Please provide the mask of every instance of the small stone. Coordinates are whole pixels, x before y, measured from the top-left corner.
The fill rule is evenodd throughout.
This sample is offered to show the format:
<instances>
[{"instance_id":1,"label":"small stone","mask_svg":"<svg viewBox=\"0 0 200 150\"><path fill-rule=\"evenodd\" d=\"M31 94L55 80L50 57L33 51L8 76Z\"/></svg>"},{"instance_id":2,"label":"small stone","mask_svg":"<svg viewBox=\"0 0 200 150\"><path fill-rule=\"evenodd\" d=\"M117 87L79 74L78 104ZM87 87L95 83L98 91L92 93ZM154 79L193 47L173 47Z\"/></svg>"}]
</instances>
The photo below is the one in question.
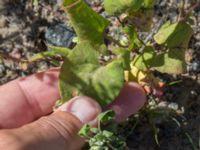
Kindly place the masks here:
<instances>
[{"instance_id":1,"label":"small stone","mask_svg":"<svg viewBox=\"0 0 200 150\"><path fill-rule=\"evenodd\" d=\"M187 66L187 70L190 72L198 72L196 73L200 72L200 61L196 60L198 61L194 61L188 64Z\"/></svg>"},{"instance_id":2,"label":"small stone","mask_svg":"<svg viewBox=\"0 0 200 150\"><path fill-rule=\"evenodd\" d=\"M104 59L105 61L109 61L111 59L110 56L104 56Z\"/></svg>"},{"instance_id":3,"label":"small stone","mask_svg":"<svg viewBox=\"0 0 200 150\"><path fill-rule=\"evenodd\" d=\"M198 98L198 94L195 90L191 90L190 93L189 97L192 99L194 99L194 100Z\"/></svg>"},{"instance_id":4,"label":"small stone","mask_svg":"<svg viewBox=\"0 0 200 150\"><path fill-rule=\"evenodd\" d=\"M0 19L0 28L3 28L7 26L8 24L8 22L5 16L1 16Z\"/></svg>"},{"instance_id":5,"label":"small stone","mask_svg":"<svg viewBox=\"0 0 200 150\"><path fill-rule=\"evenodd\" d=\"M161 107L167 107L167 104L169 104L165 101L163 101L159 103L158 106Z\"/></svg>"},{"instance_id":6,"label":"small stone","mask_svg":"<svg viewBox=\"0 0 200 150\"><path fill-rule=\"evenodd\" d=\"M53 26L52 26L49 28L48 29L46 33L45 32L45 37L47 41L47 43L53 45L63 47L72 47L73 45L73 38L75 37L75 33L72 28L69 27L63 24L58 24Z\"/></svg>"},{"instance_id":7,"label":"small stone","mask_svg":"<svg viewBox=\"0 0 200 150\"><path fill-rule=\"evenodd\" d=\"M178 104L174 103L170 103L168 106L168 108L170 108L174 110L178 110Z\"/></svg>"},{"instance_id":8,"label":"small stone","mask_svg":"<svg viewBox=\"0 0 200 150\"><path fill-rule=\"evenodd\" d=\"M188 49L190 50L186 51L186 55L185 56L186 62L191 62L193 58L193 53L194 53L192 49Z\"/></svg>"}]
</instances>

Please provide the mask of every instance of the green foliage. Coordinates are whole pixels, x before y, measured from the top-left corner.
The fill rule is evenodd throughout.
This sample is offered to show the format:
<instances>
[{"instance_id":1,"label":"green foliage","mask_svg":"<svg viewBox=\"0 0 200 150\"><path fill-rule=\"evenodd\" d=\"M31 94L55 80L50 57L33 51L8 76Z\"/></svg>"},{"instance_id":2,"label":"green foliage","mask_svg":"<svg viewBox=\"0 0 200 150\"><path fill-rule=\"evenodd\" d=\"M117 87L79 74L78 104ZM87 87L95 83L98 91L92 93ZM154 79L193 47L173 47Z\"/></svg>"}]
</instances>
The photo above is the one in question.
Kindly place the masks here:
<instances>
[{"instance_id":1,"label":"green foliage","mask_svg":"<svg viewBox=\"0 0 200 150\"><path fill-rule=\"evenodd\" d=\"M115 16L125 15L124 19L120 20L123 30L119 29L119 32L125 36L125 44L120 44L121 40L116 40L108 35L105 31L109 25L109 21L94 11L82 0L64 0L63 3L64 9L68 15L71 23L76 33L78 41L76 46L71 50L59 47L49 46L49 51L43 52L31 58L31 61L35 61L47 57L61 56L64 60L61 69L59 79L59 84L61 96L61 100L59 104L62 104L73 97L83 95L89 96L96 100L103 106L110 104L119 94L125 82L133 81L137 82L143 86L148 86L151 88L158 87L159 83L158 79L154 77L152 70L156 70L163 73L174 74L180 74L186 72L185 52L188 48L188 44L193 33L193 31L189 24L186 23L186 20L180 20L172 23L167 21L154 36L154 41L160 46L150 43L153 39L149 42L141 40L138 35L138 31L148 31L151 27L154 5L157 0L104 0L105 11L110 15ZM116 129L115 116L114 111L103 112L99 117L99 123L98 128L94 128L86 124L81 130L79 134L83 137L87 138L90 146L90 150L107 150L114 149L121 150L126 147L124 140L118 136ZM101 60L107 53L112 53L115 57L109 61ZM144 48L143 52L138 51ZM105 39L110 41L105 43ZM132 52L134 52L134 57L132 57ZM159 46L163 49L158 49Z\"/></svg>"},{"instance_id":2,"label":"green foliage","mask_svg":"<svg viewBox=\"0 0 200 150\"><path fill-rule=\"evenodd\" d=\"M93 46L97 48L98 51L105 51L105 48L103 35L106 28L109 24L109 21L105 19L97 13L92 10L83 0L64 0L64 7L69 16L71 23L76 32L76 33L78 36L79 42L87 41L89 43Z\"/></svg>"},{"instance_id":3,"label":"green foliage","mask_svg":"<svg viewBox=\"0 0 200 150\"><path fill-rule=\"evenodd\" d=\"M64 8L68 15L72 25L77 35L78 41L77 45L72 49L57 47L49 45L49 50L38 54L31 58L30 61L35 61L47 57L61 56L64 60L61 70L59 80L59 84L61 96L61 104L67 101L74 96L83 95L89 96L95 99L103 106L104 106L112 102L118 95L123 86L125 80L128 81L136 81L143 85L150 85L150 86L158 84L158 80L152 75L151 70L156 70L163 73L176 74L184 73L186 69L185 56L185 50L186 50L193 31L190 26L186 21L178 21L173 23L167 22L161 27L154 37L155 42L164 48L161 50L156 48L149 42L147 46L139 37L137 31L142 29L145 30L147 24L148 28L156 0L118 0L114 1L108 0L104 0L104 6L106 11L111 15L119 15L123 13L127 15L125 22L122 22L123 29L121 32L127 37L128 43L124 46L115 43L120 43L120 41L115 41L111 51L115 54L115 58L107 62L101 62L99 58L103 56L111 48L103 42L107 36L105 31L109 24L109 21L94 11L82 0L64 0L63 3ZM137 54L131 61L131 52L140 49L141 47L145 47L143 52ZM139 19L140 24L137 24L133 18ZM130 24L132 20L134 24Z\"/></svg>"},{"instance_id":4,"label":"green foliage","mask_svg":"<svg viewBox=\"0 0 200 150\"><path fill-rule=\"evenodd\" d=\"M146 8L150 9L153 8L156 2L156 0L144 0L143 7Z\"/></svg>"},{"instance_id":5,"label":"green foliage","mask_svg":"<svg viewBox=\"0 0 200 150\"><path fill-rule=\"evenodd\" d=\"M140 9L141 5L142 7L143 0L114 0L116 1L110 0L104 0L104 5L106 12L110 15L118 15L122 13L129 12L135 12Z\"/></svg>"},{"instance_id":6,"label":"green foliage","mask_svg":"<svg viewBox=\"0 0 200 150\"><path fill-rule=\"evenodd\" d=\"M167 46L169 48L187 48L188 46L189 41L193 32L193 31L189 25L184 22L178 22L174 23L166 22L161 28L158 32L154 37L155 41L159 44L163 44Z\"/></svg>"},{"instance_id":7,"label":"green foliage","mask_svg":"<svg viewBox=\"0 0 200 150\"><path fill-rule=\"evenodd\" d=\"M60 77L60 88L63 102L71 98L76 95L86 95L91 97L95 99L102 105L108 104L113 101L115 97L119 94L124 82L123 71L123 67L122 62L114 61L105 66L101 66L98 62L98 52L93 49L90 44L86 43L80 43L68 56L65 61L62 67Z\"/></svg>"},{"instance_id":8,"label":"green foliage","mask_svg":"<svg viewBox=\"0 0 200 150\"><path fill-rule=\"evenodd\" d=\"M184 22L180 22L172 23L168 22L166 23L165 23L154 37L155 40L158 44L165 45L167 50L163 53L159 55L156 56L154 65L156 70L157 70L164 73L175 74L180 74L185 72L186 71L185 52L188 46L188 44L193 33L193 31L190 26ZM172 66L173 64L173 68Z\"/></svg>"},{"instance_id":9,"label":"green foliage","mask_svg":"<svg viewBox=\"0 0 200 150\"><path fill-rule=\"evenodd\" d=\"M186 71L185 52L185 51L188 46L189 41L192 35L193 31L189 25L184 22L180 22L174 23L166 22L168 23L165 23L154 37L155 41L159 44L164 45L166 50L160 53L161 54L156 54L155 50L152 48L146 47L143 53L136 56L134 60L133 59L133 63L139 70L146 71L151 68L155 69L163 73L176 74L180 74L185 72Z\"/></svg>"},{"instance_id":10,"label":"green foliage","mask_svg":"<svg viewBox=\"0 0 200 150\"><path fill-rule=\"evenodd\" d=\"M94 137L89 140L89 142L90 150L114 150L112 149L119 150L124 150L126 146L126 144L123 138L121 138L117 136L112 132L105 130L104 131L97 133Z\"/></svg>"},{"instance_id":11,"label":"green foliage","mask_svg":"<svg viewBox=\"0 0 200 150\"><path fill-rule=\"evenodd\" d=\"M50 51L56 52L55 53L60 55L64 57L67 57L71 50L70 49L65 47L61 47L50 45L48 45L49 52Z\"/></svg>"},{"instance_id":12,"label":"green foliage","mask_svg":"<svg viewBox=\"0 0 200 150\"><path fill-rule=\"evenodd\" d=\"M154 60L155 60L153 65L155 69L163 73L174 74L178 74L185 73L186 71L186 63L184 59L185 59L185 53L183 49L173 48L175 49L169 49L167 52L156 56Z\"/></svg>"},{"instance_id":13,"label":"green foliage","mask_svg":"<svg viewBox=\"0 0 200 150\"><path fill-rule=\"evenodd\" d=\"M125 22L129 21L128 22L139 29L143 30L142 31L146 30L147 31L150 29L152 20L153 12L153 8L155 4L156 0L114 0L116 1L108 0L104 0L104 5L106 13L112 16L119 16L122 14L126 14L127 16L125 20Z\"/></svg>"},{"instance_id":14,"label":"green foliage","mask_svg":"<svg viewBox=\"0 0 200 150\"><path fill-rule=\"evenodd\" d=\"M150 47L146 47L143 53L139 55L136 56L132 63L132 64L140 70L143 71L147 71L152 68L153 69L155 69L163 73L176 74L180 74L185 72L186 70L186 64L184 60L185 56L184 50L182 48L180 49L176 48L172 49L168 49L167 51L160 54L156 54L154 48Z\"/></svg>"},{"instance_id":15,"label":"green foliage","mask_svg":"<svg viewBox=\"0 0 200 150\"><path fill-rule=\"evenodd\" d=\"M80 132L79 130L79 135L82 137L88 137L90 133L91 127L90 125L86 124L81 128Z\"/></svg>"},{"instance_id":16,"label":"green foliage","mask_svg":"<svg viewBox=\"0 0 200 150\"><path fill-rule=\"evenodd\" d=\"M99 60L100 56L104 55L108 48L104 41L105 29L109 26L109 21L104 18L94 11L82 0L64 0L63 2L64 8L68 15L72 25L76 32L78 40L77 44L73 50L69 50L64 48L49 46L50 51L44 52L35 56L32 60L37 60L46 57L51 57L56 55L60 55L65 59L61 69L59 84L60 85L61 103L63 103L73 97L79 95L86 95L95 99L103 106L104 106L112 102L118 95L124 83L124 80L129 81L136 81L144 85L149 82L156 82L149 85L154 85L158 83L157 79L155 79L151 73L151 70L154 69L164 73L177 74L185 72L186 68L186 64L184 58L186 48L187 49L190 38L192 34L191 26L183 21L179 21L174 23L166 22L154 37L155 41L165 48L157 54L157 51L150 43L146 46L139 38L137 31L139 28L137 24L129 25L124 23L122 32L127 36L128 42L127 48L114 45L112 52L117 56L112 60L102 64ZM111 15L118 15L122 13L127 13L128 15L127 19L131 19L135 17L149 22L147 18L151 19L153 8L156 1L154 0L140 0L142 1L130 0L127 1L121 0L114 1L106 0L104 2L105 10ZM136 55L133 60L130 59L131 51L138 49L145 46L145 47L143 52ZM144 27L141 23L139 26Z\"/></svg>"},{"instance_id":17,"label":"green foliage","mask_svg":"<svg viewBox=\"0 0 200 150\"><path fill-rule=\"evenodd\" d=\"M145 48L143 53L139 55L136 56L132 63L132 64L140 70L144 71L148 71L153 65L155 60L155 56L156 54L154 48L150 46L149 46Z\"/></svg>"},{"instance_id":18,"label":"green foliage","mask_svg":"<svg viewBox=\"0 0 200 150\"><path fill-rule=\"evenodd\" d=\"M117 55L117 61L122 64L122 65L125 71L126 70L130 68L129 64L130 66L129 62L130 64L130 51L126 49L122 48L118 48L112 51Z\"/></svg>"},{"instance_id":19,"label":"green foliage","mask_svg":"<svg viewBox=\"0 0 200 150\"><path fill-rule=\"evenodd\" d=\"M116 125L116 122L114 122L115 118L115 113L112 111L110 110L102 113L98 116L99 126L96 128L91 127L90 125L86 125L80 130L79 135L84 138L88 139L88 143L90 148L90 150L123 150L126 148L126 144L125 139L119 136L117 132L111 132L108 128L103 125L108 124L112 124ZM116 128L116 126L114 127ZM114 130L116 131L118 130Z\"/></svg>"},{"instance_id":20,"label":"green foliage","mask_svg":"<svg viewBox=\"0 0 200 150\"><path fill-rule=\"evenodd\" d=\"M101 113L98 117L99 121L104 124L105 123L107 123L113 121L115 118L115 112L113 111L108 111Z\"/></svg>"},{"instance_id":21,"label":"green foliage","mask_svg":"<svg viewBox=\"0 0 200 150\"><path fill-rule=\"evenodd\" d=\"M29 62L33 62L36 61L49 57L56 57L54 56L58 54L53 51L49 52L50 51L44 51L46 52L42 52L35 55L29 59Z\"/></svg>"},{"instance_id":22,"label":"green foliage","mask_svg":"<svg viewBox=\"0 0 200 150\"><path fill-rule=\"evenodd\" d=\"M130 51L134 49L139 48L143 45L142 41L139 39L138 34L139 33L137 33L135 28L131 26L125 26L123 29L123 31L127 34L129 41L129 47L128 48Z\"/></svg>"}]
</instances>

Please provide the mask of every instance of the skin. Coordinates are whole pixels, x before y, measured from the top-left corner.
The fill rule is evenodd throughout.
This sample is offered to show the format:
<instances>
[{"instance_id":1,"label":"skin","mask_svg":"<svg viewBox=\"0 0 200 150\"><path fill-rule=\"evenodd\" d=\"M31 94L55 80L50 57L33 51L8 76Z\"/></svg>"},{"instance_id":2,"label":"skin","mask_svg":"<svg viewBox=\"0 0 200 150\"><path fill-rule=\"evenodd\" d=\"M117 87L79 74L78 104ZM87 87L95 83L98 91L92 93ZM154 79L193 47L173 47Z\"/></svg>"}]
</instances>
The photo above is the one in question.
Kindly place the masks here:
<instances>
[{"instance_id":1,"label":"skin","mask_svg":"<svg viewBox=\"0 0 200 150\"><path fill-rule=\"evenodd\" d=\"M95 126L97 120L96 118L102 109L96 101L88 97L75 97L54 111L53 110L56 101L60 98L58 90L58 79L59 69L53 69L48 71L35 74L34 75L12 81L0 87L0 93L1 97L0 106L0 149L13 150L57 150L55 149L64 150L78 150L83 146L84 142L77 134L83 124L88 123ZM116 121L120 122L126 119L127 117L136 112L143 106L146 100L145 93L139 85L135 83L126 83L121 91L121 92L114 102L103 109L103 110L112 109L117 113Z\"/></svg>"}]
</instances>

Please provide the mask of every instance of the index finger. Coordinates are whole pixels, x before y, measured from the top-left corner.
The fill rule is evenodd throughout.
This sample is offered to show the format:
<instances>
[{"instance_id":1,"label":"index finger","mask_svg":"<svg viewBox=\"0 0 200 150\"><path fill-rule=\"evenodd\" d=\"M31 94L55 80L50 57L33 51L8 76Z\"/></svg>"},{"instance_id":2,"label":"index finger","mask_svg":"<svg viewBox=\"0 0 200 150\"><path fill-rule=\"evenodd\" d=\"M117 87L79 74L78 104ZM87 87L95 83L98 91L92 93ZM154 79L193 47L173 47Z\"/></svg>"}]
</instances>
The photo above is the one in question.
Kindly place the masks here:
<instances>
[{"instance_id":1,"label":"index finger","mask_svg":"<svg viewBox=\"0 0 200 150\"><path fill-rule=\"evenodd\" d=\"M1 97L0 106L0 128L15 128L30 122L44 115L46 115L52 112L55 102L59 99L58 80L59 69L51 69L50 71L44 72L39 73L26 77L15 80L12 81L0 87L0 93Z\"/></svg>"}]
</instances>

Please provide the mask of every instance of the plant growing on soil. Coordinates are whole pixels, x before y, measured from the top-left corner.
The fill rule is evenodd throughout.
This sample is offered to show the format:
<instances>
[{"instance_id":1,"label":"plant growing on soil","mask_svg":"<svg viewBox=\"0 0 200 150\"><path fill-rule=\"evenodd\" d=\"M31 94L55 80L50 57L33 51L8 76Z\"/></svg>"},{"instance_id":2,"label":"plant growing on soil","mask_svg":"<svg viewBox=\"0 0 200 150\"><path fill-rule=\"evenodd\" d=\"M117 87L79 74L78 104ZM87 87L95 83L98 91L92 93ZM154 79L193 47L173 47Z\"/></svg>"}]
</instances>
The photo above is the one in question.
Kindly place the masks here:
<instances>
[{"instance_id":1,"label":"plant growing on soil","mask_svg":"<svg viewBox=\"0 0 200 150\"><path fill-rule=\"evenodd\" d=\"M46 57L62 56L64 59L61 69L59 80L61 99L58 104L62 104L74 96L82 95L86 95L95 99L103 106L104 106L110 103L117 97L125 82L132 81L137 82L143 86L145 90L149 93L163 86L162 82L153 75L153 71L157 71L162 73L175 74L180 74L186 72L185 52L188 48L188 44L193 33L193 31L187 20L189 12L182 12L179 18L176 22L172 22L168 21L162 25L158 31L153 37L154 40L146 41L142 41L138 35L138 31L149 31L152 24L152 20L153 10L156 0L114 0L104 0L104 8L108 15L117 17L120 23L119 32L123 35L123 39L117 40L110 36L106 29L108 28L111 22L93 10L82 0L63 0L63 8L69 16L69 20L77 35L77 44L72 50L64 47L58 47L49 45L49 51L41 53L33 57L30 61L34 61ZM125 149L125 144L123 139L116 137L115 130L114 116L113 112L109 111L100 115L99 124L98 128L93 128L87 125L80 131L80 135L87 138L92 150L109 149ZM111 54L115 57L111 60L107 61L106 60L102 61L99 59ZM111 141L109 143L99 143L99 140ZM101 127L101 124L112 124L112 126L107 126ZM116 148L113 143L118 144ZM108 128L113 130L109 131L108 132Z\"/></svg>"},{"instance_id":2,"label":"plant growing on soil","mask_svg":"<svg viewBox=\"0 0 200 150\"><path fill-rule=\"evenodd\" d=\"M127 147L126 146L125 138L120 137L117 133L117 126L115 120L115 113L112 111L108 111L101 113L98 118L98 127L96 128L94 128L86 124L81 130L80 129L79 135L83 137L88 141L90 149L93 150L105 150L110 149L123 150Z\"/></svg>"}]
</instances>

